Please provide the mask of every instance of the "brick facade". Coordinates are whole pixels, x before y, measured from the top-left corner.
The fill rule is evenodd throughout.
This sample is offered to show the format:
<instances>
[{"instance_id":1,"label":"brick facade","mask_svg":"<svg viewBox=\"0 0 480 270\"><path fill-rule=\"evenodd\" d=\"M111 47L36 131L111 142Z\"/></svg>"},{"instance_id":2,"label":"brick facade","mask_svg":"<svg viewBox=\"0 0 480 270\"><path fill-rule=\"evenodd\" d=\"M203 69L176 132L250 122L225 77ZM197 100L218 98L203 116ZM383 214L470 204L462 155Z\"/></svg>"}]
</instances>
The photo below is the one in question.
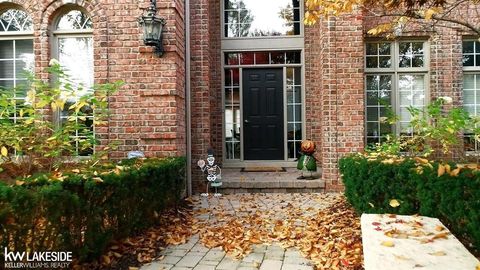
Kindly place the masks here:
<instances>
[{"instance_id":1,"label":"brick facade","mask_svg":"<svg viewBox=\"0 0 480 270\"><path fill-rule=\"evenodd\" d=\"M124 80L126 85L110 98L111 117L108 126L95 130L102 142L117 141L121 144L110 156L115 159L124 158L127 152L133 150L143 150L149 156L173 156L190 154L192 158L193 188L197 192L203 189L204 182L195 166L198 159L205 158L208 149L212 147L219 161L223 159L223 124L221 43L222 29L220 0L190 0L190 18L191 58L186 59L185 44L186 39L184 0L158 0L158 15L167 20L164 37L165 55L158 57L153 52L153 48L144 46L140 27L137 20L149 3L148 0L132 1L110 0L15 0L1 3L0 8L19 7L25 10L32 16L34 24L34 38L35 72L45 79L49 77L44 71L50 60L52 36L51 27L56 17L69 8L80 8L92 17L94 28L94 74L96 83ZM347 153L358 152L364 149L365 118L364 89L364 44L367 30L379 22L377 18L367 17L359 12L342 17L323 19L313 26L305 28L304 38L305 94L306 137L317 143L317 156L328 190L342 190L342 185L339 179L338 160ZM408 36L424 37L430 41L429 97L452 96L456 105L462 104L462 37L468 33L458 28L442 28L430 39L431 33L415 28L406 32ZM192 146L191 153L187 153L186 143L185 60L190 59L191 85ZM457 157L462 155L462 149L455 152Z\"/></svg>"},{"instance_id":2,"label":"brick facade","mask_svg":"<svg viewBox=\"0 0 480 270\"><path fill-rule=\"evenodd\" d=\"M35 74L40 74L42 79L48 79L48 74L44 72L51 58L52 35L51 31L54 20L69 9L81 9L91 16L93 22L94 60L94 71L95 83L111 82L123 79L126 85L109 99L111 112L108 127L96 128L96 134L103 143L114 141L119 143L118 149L110 154L112 159L125 158L128 151L135 150L144 150L148 156L174 156L186 154L185 133L185 51L184 10L183 1L158 1L158 15L167 20L164 38L165 54L161 59L153 54L153 48L143 45L141 29L137 20L150 1L94 0L90 1L60 0L55 1L49 0L28 1L16 0L9 3L1 3L0 8L16 7L26 10L33 19L34 33Z\"/></svg>"}]
</instances>

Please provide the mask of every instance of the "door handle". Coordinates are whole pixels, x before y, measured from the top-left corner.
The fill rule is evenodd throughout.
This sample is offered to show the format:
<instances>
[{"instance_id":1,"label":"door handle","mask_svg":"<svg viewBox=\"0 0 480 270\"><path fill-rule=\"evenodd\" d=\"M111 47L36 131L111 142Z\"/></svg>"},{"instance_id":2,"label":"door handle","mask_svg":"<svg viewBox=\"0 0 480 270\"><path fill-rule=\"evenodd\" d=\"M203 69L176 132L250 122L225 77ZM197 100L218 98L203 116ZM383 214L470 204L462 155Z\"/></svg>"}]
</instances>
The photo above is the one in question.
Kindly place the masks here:
<instances>
[{"instance_id":1,"label":"door handle","mask_svg":"<svg viewBox=\"0 0 480 270\"><path fill-rule=\"evenodd\" d=\"M245 119L247 120L244 120L245 123L249 123L249 120Z\"/></svg>"}]
</instances>

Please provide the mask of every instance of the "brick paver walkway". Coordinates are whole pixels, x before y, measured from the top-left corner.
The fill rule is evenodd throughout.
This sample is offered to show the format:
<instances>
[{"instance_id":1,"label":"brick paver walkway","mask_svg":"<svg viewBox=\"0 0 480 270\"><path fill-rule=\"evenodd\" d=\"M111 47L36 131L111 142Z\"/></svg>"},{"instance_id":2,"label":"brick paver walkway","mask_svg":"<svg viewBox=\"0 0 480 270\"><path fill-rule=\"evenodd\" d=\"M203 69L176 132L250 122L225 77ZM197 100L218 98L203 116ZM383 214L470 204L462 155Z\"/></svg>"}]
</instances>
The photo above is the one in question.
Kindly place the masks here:
<instances>
[{"instance_id":1,"label":"brick paver walkway","mask_svg":"<svg viewBox=\"0 0 480 270\"><path fill-rule=\"evenodd\" d=\"M162 253L162 257L151 263L143 266L141 270L184 270L188 269L199 270L259 270L305 270L314 269L309 260L305 259L296 248L283 248L277 244L269 244L255 245L251 253L241 259L236 259L227 254L220 248L207 249L200 241L198 235L194 235L185 244L167 247ZM303 215L313 215L330 204L340 194L237 194L223 196L219 198L209 197L210 198L198 197L194 198L194 207L197 211L196 219L209 221L215 218L215 211L233 215L239 217L252 214L252 205L256 212L261 212L279 219L288 215L289 206L302 209Z\"/></svg>"}]
</instances>

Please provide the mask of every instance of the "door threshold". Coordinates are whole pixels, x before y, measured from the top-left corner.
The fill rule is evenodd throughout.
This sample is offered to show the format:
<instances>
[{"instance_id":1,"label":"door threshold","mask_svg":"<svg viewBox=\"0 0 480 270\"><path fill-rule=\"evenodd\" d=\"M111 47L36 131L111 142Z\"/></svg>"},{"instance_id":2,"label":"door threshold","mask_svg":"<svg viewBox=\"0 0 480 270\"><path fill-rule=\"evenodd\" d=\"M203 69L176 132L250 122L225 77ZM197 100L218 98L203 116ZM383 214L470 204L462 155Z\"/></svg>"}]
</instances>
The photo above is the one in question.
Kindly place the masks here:
<instances>
[{"instance_id":1,"label":"door threshold","mask_svg":"<svg viewBox=\"0 0 480 270\"><path fill-rule=\"evenodd\" d=\"M261 160L257 161L225 161L223 164L223 168L237 168L256 167L278 167L293 168L297 166L297 163L293 161L268 161Z\"/></svg>"}]
</instances>

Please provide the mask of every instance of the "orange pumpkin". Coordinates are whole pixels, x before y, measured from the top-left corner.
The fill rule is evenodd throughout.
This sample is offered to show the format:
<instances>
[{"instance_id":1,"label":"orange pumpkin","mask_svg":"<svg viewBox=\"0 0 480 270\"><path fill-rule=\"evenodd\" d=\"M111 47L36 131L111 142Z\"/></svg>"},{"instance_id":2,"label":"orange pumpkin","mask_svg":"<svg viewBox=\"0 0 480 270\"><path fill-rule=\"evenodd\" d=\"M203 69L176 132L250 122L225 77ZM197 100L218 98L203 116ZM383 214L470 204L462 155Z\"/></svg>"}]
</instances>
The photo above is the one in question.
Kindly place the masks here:
<instances>
[{"instance_id":1,"label":"orange pumpkin","mask_svg":"<svg viewBox=\"0 0 480 270\"><path fill-rule=\"evenodd\" d=\"M305 154L313 154L315 152L316 148L314 141L306 140L301 143L301 152L303 152Z\"/></svg>"}]
</instances>

